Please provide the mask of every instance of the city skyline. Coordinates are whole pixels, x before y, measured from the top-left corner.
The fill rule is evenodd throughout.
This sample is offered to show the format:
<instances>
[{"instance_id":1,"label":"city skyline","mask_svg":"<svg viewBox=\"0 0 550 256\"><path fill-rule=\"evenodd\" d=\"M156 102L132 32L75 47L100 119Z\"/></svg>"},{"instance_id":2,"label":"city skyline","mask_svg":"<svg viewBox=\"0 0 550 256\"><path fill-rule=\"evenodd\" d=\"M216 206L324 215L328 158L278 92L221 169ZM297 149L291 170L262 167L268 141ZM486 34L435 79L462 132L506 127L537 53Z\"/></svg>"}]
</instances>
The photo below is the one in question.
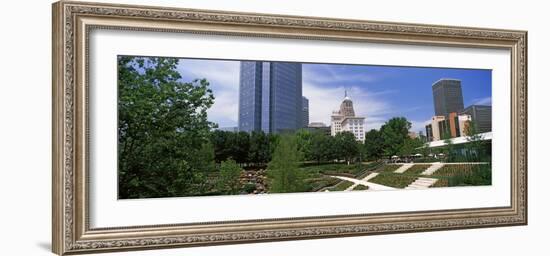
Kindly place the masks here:
<instances>
[{"instance_id":1,"label":"city skyline","mask_svg":"<svg viewBox=\"0 0 550 256\"><path fill-rule=\"evenodd\" d=\"M396 116L405 116L412 124L411 132L424 131L424 125L430 120L434 112L432 93L432 84L441 78L461 79L465 107L473 104L486 105L491 105L491 70L440 68L408 67L332 64L315 64L303 63L302 70L303 96L309 99L309 122L322 122L329 125L331 112L339 106L346 90L354 102L356 115L366 117L365 121L367 130L377 129L390 118ZM223 60L181 59L178 69L182 75L182 80L187 81L198 78L206 78L210 83L216 99L214 104L208 112L210 121L217 123L221 127L231 127L238 126L238 106L240 61Z\"/></svg>"}]
</instances>

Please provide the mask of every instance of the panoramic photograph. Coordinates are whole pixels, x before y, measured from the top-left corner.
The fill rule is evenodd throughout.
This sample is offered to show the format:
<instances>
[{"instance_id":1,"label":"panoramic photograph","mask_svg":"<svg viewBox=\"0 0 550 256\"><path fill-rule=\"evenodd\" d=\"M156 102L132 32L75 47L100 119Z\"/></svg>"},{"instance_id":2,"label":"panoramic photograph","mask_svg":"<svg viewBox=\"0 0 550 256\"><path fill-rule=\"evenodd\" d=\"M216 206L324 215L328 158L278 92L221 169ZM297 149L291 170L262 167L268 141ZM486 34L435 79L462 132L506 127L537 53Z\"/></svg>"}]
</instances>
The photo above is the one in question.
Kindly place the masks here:
<instances>
[{"instance_id":1,"label":"panoramic photograph","mask_svg":"<svg viewBox=\"0 0 550 256\"><path fill-rule=\"evenodd\" d=\"M287 62L252 60L224 60L120 55L118 60L118 199L124 199L318 192L359 192L426 189L472 186L488 186L492 184L492 75L491 70L446 68Z\"/></svg>"}]
</instances>

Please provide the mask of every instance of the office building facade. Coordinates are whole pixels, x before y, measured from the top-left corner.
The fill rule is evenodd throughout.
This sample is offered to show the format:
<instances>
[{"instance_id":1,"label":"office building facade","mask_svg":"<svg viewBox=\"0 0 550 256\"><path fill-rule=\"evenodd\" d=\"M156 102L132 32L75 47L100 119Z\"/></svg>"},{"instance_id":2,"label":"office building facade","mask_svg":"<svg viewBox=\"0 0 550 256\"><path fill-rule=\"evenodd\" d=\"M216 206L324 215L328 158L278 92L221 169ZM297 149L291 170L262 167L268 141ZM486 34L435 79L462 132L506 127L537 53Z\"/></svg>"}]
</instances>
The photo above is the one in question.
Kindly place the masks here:
<instances>
[{"instance_id":1,"label":"office building facade","mask_svg":"<svg viewBox=\"0 0 550 256\"><path fill-rule=\"evenodd\" d=\"M239 131L244 131L248 132L261 130L267 133L278 133L286 131L293 131L303 127L302 88L302 66L298 63L247 61L242 61L240 67L239 102Z\"/></svg>"},{"instance_id":2,"label":"office building facade","mask_svg":"<svg viewBox=\"0 0 550 256\"><path fill-rule=\"evenodd\" d=\"M492 106L482 105L471 105L463 110L462 113L471 116L472 122L475 123L477 133L483 133L487 132L492 131Z\"/></svg>"},{"instance_id":3,"label":"office building facade","mask_svg":"<svg viewBox=\"0 0 550 256\"><path fill-rule=\"evenodd\" d=\"M465 136L468 136L468 128L472 119L471 119L470 115L464 114L460 114L453 112L449 113L448 117L442 116L433 116L431 122L425 126L427 141L436 141Z\"/></svg>"},{"instance_id":4,"label":"office building facade","mask_svg":"<svg viewBox=\"0 0 550 256\"><path fill-rule=\"evenodd\" d=\"M309 124L309 101L306 97L302 97L302 127L306 128Z\"/></svg>"},{"instance_id":5,"label":"office building facade","mask_svg":"<svg viewBox=\"0 0 550 256\"><path fill-rule=\"evenodd\" d=\"M447 116L453 112L461 112L464 108L461 81L456 79L440 79L432 85L433 100L434 104L435 116Z\"/></svg>"}]
</instances>

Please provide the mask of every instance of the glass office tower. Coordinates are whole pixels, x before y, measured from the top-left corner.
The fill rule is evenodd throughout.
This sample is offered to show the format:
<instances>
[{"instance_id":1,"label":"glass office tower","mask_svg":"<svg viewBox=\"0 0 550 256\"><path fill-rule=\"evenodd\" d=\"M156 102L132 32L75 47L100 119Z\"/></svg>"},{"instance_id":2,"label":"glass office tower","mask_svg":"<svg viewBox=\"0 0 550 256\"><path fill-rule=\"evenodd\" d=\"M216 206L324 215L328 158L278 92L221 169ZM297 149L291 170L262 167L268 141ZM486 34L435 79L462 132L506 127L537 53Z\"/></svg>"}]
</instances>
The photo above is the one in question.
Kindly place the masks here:
<instances>
[{"instance_id":1,"label":"glass office tower","mask_svg":"<svg viewBox=\"0 0 550 256\"><path fill-rule=\"evenodd\" d=\"M461 112L464 108L463 97L462 92L461 81L454 79L441 79L432 85L433 98L435 114L437 116L443 116L447 117L450 113L455 112Z\"/></svg>"},{"instance_id":2,"label":"glass office tower","mask_svg":"<svg viewBox=\"0 0 550 256\"><path fill-rule=\"evenodd\" d=\"M302 117L303 113L302 102L302 66L298 63L272 62L242 61L240 68L239 109L239 131L263 131L267 133L278 133L286 131L293 131L302 127Z\"/></svg>"}]
</instances>

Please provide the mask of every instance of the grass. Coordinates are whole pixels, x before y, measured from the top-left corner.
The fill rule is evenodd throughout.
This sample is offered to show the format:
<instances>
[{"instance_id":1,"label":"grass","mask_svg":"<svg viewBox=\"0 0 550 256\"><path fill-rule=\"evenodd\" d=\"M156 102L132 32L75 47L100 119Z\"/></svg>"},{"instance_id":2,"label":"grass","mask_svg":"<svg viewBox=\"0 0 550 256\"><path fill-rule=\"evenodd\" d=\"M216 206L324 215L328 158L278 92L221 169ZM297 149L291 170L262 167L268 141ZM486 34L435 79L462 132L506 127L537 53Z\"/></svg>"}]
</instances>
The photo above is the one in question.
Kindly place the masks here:
<instances>
[{"instance_id":1,"label":"grass","mask_svg":"<svg viewBox=\"0 0 550 256\"><path fill-rule=\"evenodd\" d=\"M444 178L440 179L439 179L432 185L429 187L449 187L448 179Z\"/></svg>"},{"instance_id":2,"label":"grass","mask_svg":"<svg viewBox=\"0 0 550 256\"><path fill-rule=\"evenodd\" d=\"M302 170L309 173L319 173L327 175L338 175L354 177L366 169L368 165L362 164L352 164L348 165L344 163L330 163L332 164L309 165L305 165L300 168Z\"/></svg>"},{"instance_id":3,"label":"grass","mask_svg":"<svg viewBox=\"0 0 550 256\"><path fill-rule=\"evenodd\" d=\"M367 186L360 184L356 186L355 186L353 190L353 191L368 190L368 186Z\"/></svg>"},{"instance_id":4,"label":"grass","mask_svg":"<svg viewBox=\"0 0 550 256\"><path fill-rule=\"evenodd\" d=\"M491 185L492 182L491 167L489 164L474 165L463 164L458 165L447 165L436 171L431 177L440 179L432 187L440 186L438 187L445 186L445 185L449 187L462 186L468 186Z\"/></svg>"},{"instance_id":5,"label":"grass","mask_svg":"<svg viewBox=\"0 0 550 256\"><path fill-rule=\"evenodd\" d=\"M431 166L430 164L416 164L414 165L405 171L406 174L413 175L420 175L420 174Z\"/></svg>"},{"instance_id":6,"label":"grass","mask_svg":"<svg viewBox=\"0 0 550 256\"><path fill-rule=\"evenodd\" d=\"M433 174L431 175L436 176L442 176L449 177L454 176L459 174L463 174L472 173L478 167L477 165L467 164L454 164L450 165L451 164L443 166L439 169Z\"/></svg>"},{"instance_id":7,"label":"grass","mask_svg":"<svg viewBox=\"0 0 550 256\"><path fill-rule=\"evenodd\" d=\"M341 181L335 186L331 188L329 188L329 191L343 191L353 185L355 183L348 181Z\"/></svg>"},{"instance_id":8,"label":"grass","mask_svg":"<svg viewBox=\"0 0 550 256\"><path fill-rule=\"evenodd\" d=\"M324 189L322 188L330 187L334 186L340 182L342 180L335 178L329 176L319 175L316 177L314 177L306 179L305 180L306 184L311 188L307 191L319 191Z\"/></svg>"},{"instance_id":9,"label":"grass","mask_svg":"<svg viewBox=\"0 0 550 256\"><path fill-rule=\"evenodd\" d=\"M368 170L379 163L359 164L352 164L348 165L344 163L327 163L319 164L309 163L301 166L300 170L304 172L305 176L305 181L308 187L306 191L321 191L335 186L342 181L339 179L330 177L331 175L355 178L365 173L365 170Z\"/></svg>"},{"instance_id":10,"label":"grass","mask_svg":"<svg viewBox=\"0 0 550 256\"><path fill-rule=\"evenodd\" d=\"M393 172L402 166L402 164L387 164L381 167L376 170L378 172Z\"/></svg>"},{"instance_id":11,"label":"grass","mask_svg":"<svg viewBox=\"0 0 550 256\"><path fill-rule=\"evenodd\" d=\"M308 191L322 191L327 189L331 191L342 191L353 185L353 182L345 181L331 177L331 175L339 176L343 176L361 179L373 172L381 173L370 181L374 183L397 188L404 188L413 182L419 177L430 177L439 179L432 187L474 186L479 185L491 185L491 168L489 164L475 165L468 164L446 165L430 176L421 175L422 172L428 168L431 164L416 164L400 175L393 172L403 165L399 164L383 164L379 162L374 162L367 164L353 164L349 165L342 163L310 164L304 165L299 169L305 172L305 180L308 187ZM358 185L353 190L366 190L365 186Z\"/></svg>"},{"instance_id":12,"label":"grass","mask_svg":"<svg viewBox=\"0 0 550 256\"><path fill-rule=\"evenodd\" d=\"M378 175L369 181L375 183L379 184L396 188L404 188L413 182L417 179L417 176L399 174L390 172L383 172Z\"/></svg>"}]
</instances>

